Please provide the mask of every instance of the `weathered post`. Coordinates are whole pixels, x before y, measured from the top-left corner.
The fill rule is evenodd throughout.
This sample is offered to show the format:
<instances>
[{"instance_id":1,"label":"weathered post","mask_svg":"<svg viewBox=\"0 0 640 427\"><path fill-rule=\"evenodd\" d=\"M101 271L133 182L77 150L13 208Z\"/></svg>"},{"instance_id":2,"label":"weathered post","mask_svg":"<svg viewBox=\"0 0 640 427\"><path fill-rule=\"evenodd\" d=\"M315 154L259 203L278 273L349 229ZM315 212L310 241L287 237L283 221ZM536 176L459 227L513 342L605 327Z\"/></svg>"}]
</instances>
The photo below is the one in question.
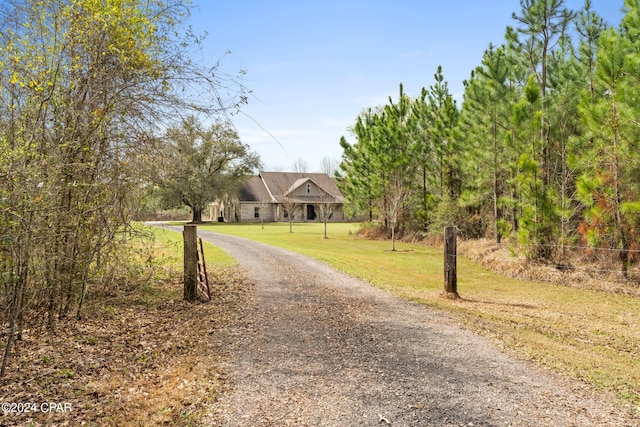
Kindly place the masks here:
<instances>
[{"instance_id":1,"label":"weathered post","mask_svg":"<svg viewBox=\"0 0 640 427\"><path fill-rule=\"evenodd\" d=\"M197 232L197 225L185 225L183 230L184 252L184 299L188 301L195 301L197 297L198 265Z\"/></svg>"},{"instance_id":2,"label":"weathered post","mask_svg":"<svg viewBox=\"0 0 640 427\"><path fill-rule=\"evenodd\" d=\"M457 251L456 246L457 228L454 226L447 226L444 231L444 241L445 245L444 250L444 266L445 296L451 298L458 298L459 296L457 290Z\"/></svg>"}]
</instances>

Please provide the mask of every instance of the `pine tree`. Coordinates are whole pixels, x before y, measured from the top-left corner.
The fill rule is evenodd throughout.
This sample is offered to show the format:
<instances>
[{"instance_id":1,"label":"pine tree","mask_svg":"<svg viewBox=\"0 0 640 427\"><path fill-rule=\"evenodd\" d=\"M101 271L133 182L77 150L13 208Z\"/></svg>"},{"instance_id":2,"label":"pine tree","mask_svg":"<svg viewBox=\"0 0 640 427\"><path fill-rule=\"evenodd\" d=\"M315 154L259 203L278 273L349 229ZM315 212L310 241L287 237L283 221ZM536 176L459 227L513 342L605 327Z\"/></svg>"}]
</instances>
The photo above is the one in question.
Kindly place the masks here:
<instances>
[{"instance_id":1,"label":"pine tree","mask_svg":"<svg viewBox=\"0 0 640 427\"><path fill-rule=\"evenodd\" d=\"M509 83L510 70L504 47L495 48L491 44L484 54L482 63L472 74L470 80L465 82L465 91L462 112L462 123L467 142L465 169L474 182L469 187L474 196L469 196L481 201L490 200L492 206L486 207L492 214L492 232L499 244L503 235L508 233L508 224L504 210L505 198L511 198L508 180L516 173L512 166L516 164L517 155L509 144L511 131L510 115L515 95Z\"/></svg>"},{"instance_id":2,"label":"pine tree","mask_svg":"<svg viewBox=\"0 0 640 427\"><path fill-rule=\"evenodd\" d=\"M342 160L340 167L341 173L337 175L337 183L346 198L348 209L354 214L365 214L369 221L373 221L375 216L379 213L379 199L383 193L382 188L385 173L381 166L380 159L381 149L378 135L381 120L378 112L369 109L359 115L353 128L353 133L357 140L355 144L349 144L343 136L339 142L343 149Z\"/></svg>"},{"instance_id":3,"label":"pine tree","mask_svg":"<svg viewBox=\"0 0 640 427\"><path fill-rule=\"evenodd\" d=\"M554 214L553 205L553 195L549 187L545 184L541 168L540 162L536 157L540 143L539 135L542 125L542 113L541 109L542 97L534 76L530 76L523 90L523 97L514 107L513 121L517 132L517 136L522 142L524 147L529 146L523 150L518 161L518 172L515 179L520 200L521 218L517 232L520 242L528 245L527 256L536 259L549 259L551 246L557 219Z\"/></svg>"},{"instance_id":4,"label":"pine tree","mask_svg":"<svg viewBox=\"0 0 640 427\"><path fill-rule=\"evenodd\" d=\"M520 230L520 237L539 245L538 250L529 254L535 257L550 257L549 246L555 243L556 216L553 207L559 190L553 186L554 167L558 162L551 131L551 125L549 117L548 92L550 75L554 72L550 67L551 58L555 49L565 40L568 27L577 14L565 8L563 0L521 0L521 15L514 13L513 17L520 25L516 28L508 28L506 37L512 50L519 53L528 67L528 79L523 89L524 99L516 117L529 110L530 121L526 138L530 140L531 151L528 159L522 158L523 171L530 175L519 177L520 184L528 183L523 188L523 216L521 225L528 228ZM539 169L538 173L532 170L534 163ZM533 90L532 83L537 84L536 95ZM539 200L527 200L528 197L537 197ZM533 107L538 110L531 115ZM533 130L534 122L537 129Z\"/></svg>"},{"instance_id":5,"label":"pine tree","mask_svg":"<svg viewBox=\"0 0 640 427\"><path fill-rule=\"evenodd\" d=\"M374 202L375 196L375 175L370 165L364 143L358 143L351 145L343 135L340 140L340 144L343 150L342 159L339 172L336 172L337 184L347 201L347 208L352 215L365 215L369 222L373 221L375 212Z\"/></svg>"},{"instance_id":6,"label":"pine tree","mask_svg":"<svg viewBox=\"0 0 640 427\"><path fill-rule=\"evenodd\" d=\"M434 76L435 82L429 89L428 94L429 105L432 117L430 137L432 142L438 174L439 194L440 199L447 197L453 200L457 200L461 193L462 178L459 151L456 146L457 141L455 132L459 116L459 112L455 101L449 92L448 85L443 76L442 67L438 66L437 71Z\"/></svg>"},{"instance_id":7,"label":"pine tree","mask_svg":"<svg viewBox=\"0 0 640 427\"><path fill-rule=\"evenodd\" d=\"M414 137L413 139L412 101L404 92L403 84L400 84L398 101L394 103L391 97L383 112L379 136L381 145L385 148L381 153L381 165L386 171L383 183L382 212L391 231L392 245L392 251L395 251L395 235L397 228L403 224L403 215L408 212L411 207L411 200L413 192L413 180L416 163Z\"/></svg>"},{"instance_id":8,"label":"pine tree","mask_svg":"<svg viewBox=\"0 0 640 427\"><path fill-rule=\"evenodd\" d=\"M415 182L417 183L414 195L416 199L416 209L413 215L420 229L426 230L429 226L432 220L432 212L436 206L437 201L436 196L436 184L433 177L438 176L435 159L435 152L432 138L433 116L427 98L427 91L423 88L419 97L413 103L411 116L415 148L414 152L416 157L416 171Z\"/></svg>"},{"instance_id":9,"label":"pine tree","mask_svg":"<svg viewBox=\"0 0 640 427\"><path fill-rule=\"evenodd\" d=\"M548 189L554 192L553 204L555 213L554 217L558 218L560 225L558 234L561 251L564 257L566 244L571 242L575 237L578 217L581 211L579 205L575 199L575 181L579 170L574 159L574 154L581 144L582 139L578 137L582 130L577 107L580 99L581 90L588 80L588 76L577 60L572 46L567 38L563 38L560 42L558 48L551 54L550 65L554 71L549 78L550 93L547 97L547 105L549 129L549 136L552 152L550 168L551 172Z\"/></svg>"},{"instance_id":10,"label":"pine tree","mask_svg":"<svg viewBox=\"0 0 640 427\"><path fill-rule=\"evenodd\" d=\"M618 250L622 273L626 276L639 240L638 231L640 224L640 154L639 146L640 134L636 118L640 112L638 106L640 99L638 75L640 68L640 1L626 0L625 5L627 13L618 32L610 28L601 35L596 63L594 91L585 93L581 109L588 131L587 137L592 141L592 147L582 159L586 169L578 184L579 194L587 209L580 231L587 243L593 246Z\"/></svg>"}]
</instances>

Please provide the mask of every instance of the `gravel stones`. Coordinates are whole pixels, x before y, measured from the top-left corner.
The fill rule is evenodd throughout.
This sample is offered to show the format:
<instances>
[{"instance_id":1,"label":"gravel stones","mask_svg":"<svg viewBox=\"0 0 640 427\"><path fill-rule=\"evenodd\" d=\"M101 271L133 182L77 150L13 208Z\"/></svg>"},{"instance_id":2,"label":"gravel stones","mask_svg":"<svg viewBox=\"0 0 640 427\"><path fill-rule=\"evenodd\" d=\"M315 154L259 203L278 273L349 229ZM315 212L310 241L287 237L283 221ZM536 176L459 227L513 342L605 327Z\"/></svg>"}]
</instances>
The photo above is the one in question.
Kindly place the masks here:
<instances>
[{"instance_id":1,"label":"gravel stones","mask_svg":"<svg viewBox=\"0 0 640 427\"><path fill-rule=\"evenodd\" d=\"M463 328L445 314L392 296L362 281L337 272L325 264L284 250L240 238L200 230L200 236L220 247L236 258L256 285L256 294L239 322L231 327L226 338L230 387L211 410L209 424L227 426L384 426L569 426L638 425L637 421L627 418L623 410L616 407L581 383L557 376L530 363L521 361L499 351L487 340Z\"/></svg>"}]
</instances>

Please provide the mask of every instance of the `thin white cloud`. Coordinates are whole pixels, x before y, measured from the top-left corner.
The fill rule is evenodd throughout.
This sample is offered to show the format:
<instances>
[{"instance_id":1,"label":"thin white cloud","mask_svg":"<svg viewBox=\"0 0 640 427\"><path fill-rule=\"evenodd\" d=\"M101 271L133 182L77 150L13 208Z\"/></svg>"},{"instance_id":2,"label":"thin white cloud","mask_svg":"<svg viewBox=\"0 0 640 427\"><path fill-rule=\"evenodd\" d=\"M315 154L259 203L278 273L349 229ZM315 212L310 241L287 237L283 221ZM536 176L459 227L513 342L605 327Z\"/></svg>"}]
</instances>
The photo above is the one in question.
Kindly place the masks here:
<instances>
[{"instance_id":1,"label":"thin white cloud","mask_svg":"<svg viewBox=\"0 0 640 427\"><path fill-rule=\"evenodd\" d=\"M337 132L332 128L327 127L318 129L305 129L283 128L274 130L268 133L259 129L243 128L238 130L242 141L250 146L260 157L266 169L281 170L292 170L294 160L300 158L307 162L310 170L316 170L323 157L340 158L342 153L339 143L339 137L342 132Z\"/></svg>"}]
</instances>

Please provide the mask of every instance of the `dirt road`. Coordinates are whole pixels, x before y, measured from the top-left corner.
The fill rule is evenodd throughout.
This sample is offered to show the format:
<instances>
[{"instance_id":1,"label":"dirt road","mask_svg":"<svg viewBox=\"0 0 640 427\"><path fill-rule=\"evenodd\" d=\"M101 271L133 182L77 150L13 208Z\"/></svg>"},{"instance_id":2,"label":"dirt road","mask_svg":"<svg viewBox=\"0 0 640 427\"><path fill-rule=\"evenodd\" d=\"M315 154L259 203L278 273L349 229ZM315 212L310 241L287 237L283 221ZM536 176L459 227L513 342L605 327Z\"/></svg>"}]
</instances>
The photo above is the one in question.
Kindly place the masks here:
<instances>
[{"instance_id":1,"label":"dirt road","mask_svg":"<svg viewBox=\"0 0 640 427\"><path fill-rule=\"evenodd\" d=\"M201 231L200 236L220 247L236 258L256 284L256 295L243 320L233 327L227 338L231 389L214 406L210 420L211 425L238 426L506 426L612 426L639 425L625 417L621 409L617 409L579 383L557 377L529 363L520 361L499 351L488 341L463 328L445 314L396 298L361 281L338 272L320 262L276 248L243 239Z\"/></svg>"}]
</instances>

